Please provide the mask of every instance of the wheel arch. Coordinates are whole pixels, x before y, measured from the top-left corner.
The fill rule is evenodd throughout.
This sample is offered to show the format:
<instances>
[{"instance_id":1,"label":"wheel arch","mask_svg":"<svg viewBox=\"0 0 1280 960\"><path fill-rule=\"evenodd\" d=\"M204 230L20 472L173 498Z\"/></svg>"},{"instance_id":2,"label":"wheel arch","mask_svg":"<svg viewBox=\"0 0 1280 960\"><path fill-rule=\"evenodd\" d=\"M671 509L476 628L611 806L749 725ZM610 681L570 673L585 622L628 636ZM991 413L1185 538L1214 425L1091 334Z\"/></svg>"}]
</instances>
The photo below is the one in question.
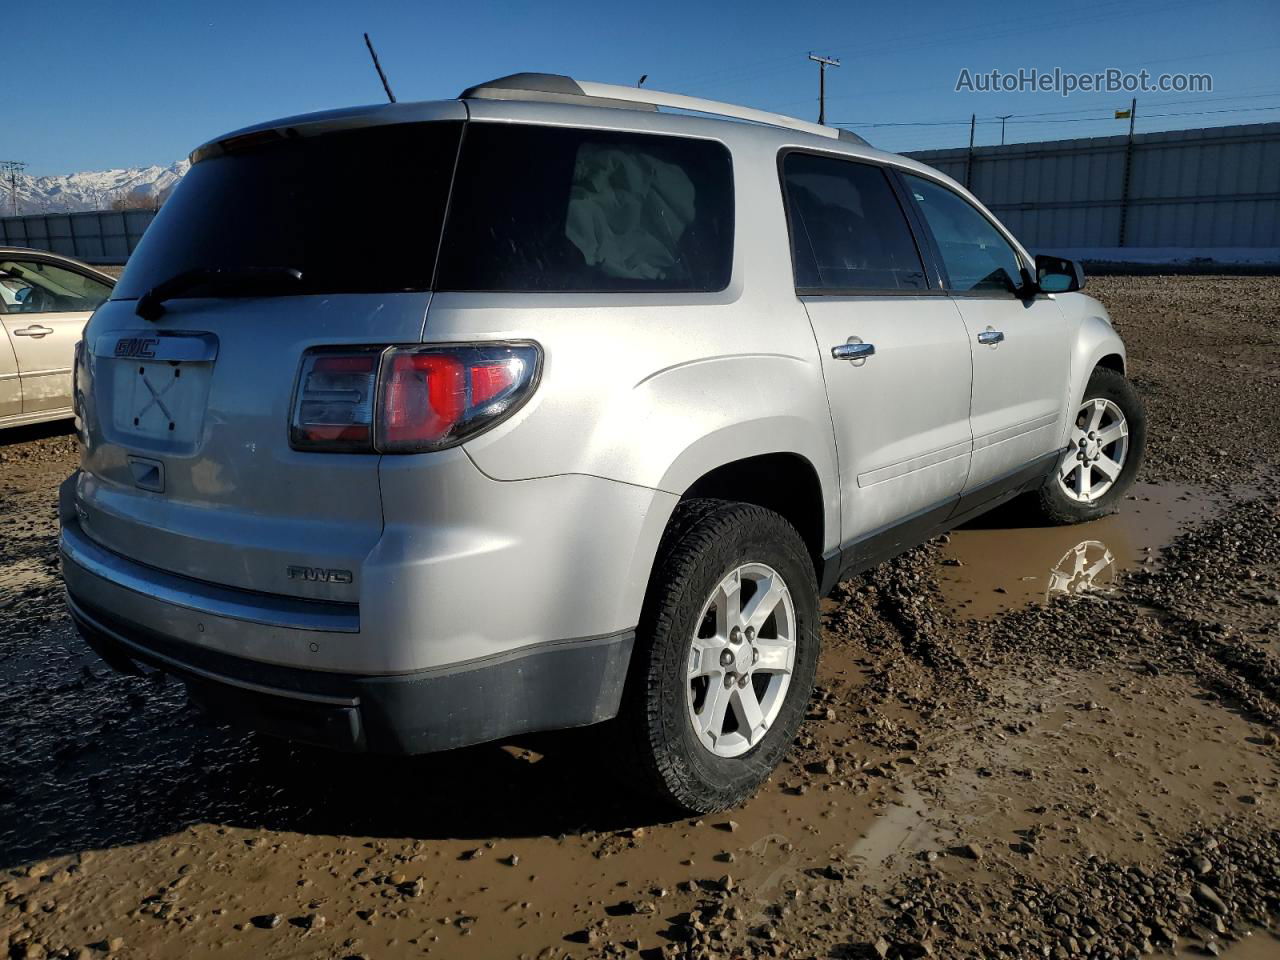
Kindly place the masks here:
<instances>
[{"instance_id":1,"label":"wheel arch","mask_svg":"<svg viewBox=\"0 0 1280 960\"><path fill-rule=\"evenodd\" d=\"M805 528L798 527L816 556L838 547L840 530L840 491L835 450L829 420L824 428L812 418L793 415L775 415L727 424L702 436L688 446L668 465L659 488L682 497L713 495L755 503L773 509L790 520L797 516ZM800 485L794 498L760 493L760 485L771 477L781 485L796 483ZM791 500L803 501L803 508Z\"/></svg>"},{"instance_id":2,"label":"wheel arch","mask_svg":"<svg viewBox=\"0 0 1280 960\"><path fill-rule=\"evenodd\" d=\"M1127 368L1127 354L1122 340L1109 321L1101 305L1097 303L1097 309L1089 312L1081 318L1071 364L1072 375L1066 403L1069 414L1063 418L1062 446L1066 444L1067 436L1074 413L1082 402L1087 384L1095 369L1101 367L1113 370L1124 376ZM1091 303L1097 302L1084 298Z\"/></svg>"},{"instance_id":3,"label":"wheel arch","mask_svg":"<svg viewBox=\"0 0 1280 960\"><path fill-rule=\"evenodd\" d=\"M1126 372L1125 358L1119 353L1108 353L1097 360L1094 369L1099 367L1111 370L1123 376ZM1092 369L1089 374L1092 375Z\"/></svg>"},{"instance_id":4,"label":"wheel arch","mask_svg":"<svg viewBox=\"0 0 1280 960\"><path fill-rule=\"evenodd\" d=\"M821 479L814 465L804 456L791 452L777 452L746 457L714 468L693 482L682 494L681 501L703 498L721 499L754 504L779 514L795 528L805 543L815 567L815 576L821 580L825 538L825 511Z\"/></svg>"}]
</instances>

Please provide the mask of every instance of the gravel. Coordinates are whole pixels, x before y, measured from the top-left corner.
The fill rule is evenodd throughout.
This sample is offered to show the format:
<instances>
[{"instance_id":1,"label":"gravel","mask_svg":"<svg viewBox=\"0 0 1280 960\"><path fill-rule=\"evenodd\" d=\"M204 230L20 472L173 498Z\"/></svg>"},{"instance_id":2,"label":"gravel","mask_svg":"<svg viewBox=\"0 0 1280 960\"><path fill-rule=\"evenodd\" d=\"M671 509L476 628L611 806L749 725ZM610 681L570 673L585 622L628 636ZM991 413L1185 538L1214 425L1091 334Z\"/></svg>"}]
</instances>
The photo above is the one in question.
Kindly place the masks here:
<instances>
[{"instance_id":1,"label":"gravel","mask_svg":"<svg viewBox=\"0 0 1280 960\"><path fill-rule=\"evenodd\" d=\"M188 705L179 683L113 674L77 640L61 606L55 537L57 484L75 466L76 444L64 427L26 428L0 436L0 911L0 946L11 958L244 956L589 958L594 957L1130 958L1167 950L1244 957L1279 955L1280 892L1280 499L1274 494L1280 459L1280 277L1091 277L1090 290L1108 305L1130 349L1130 373L1149 405L1151 442L1143 478L1212 506L1144 561L1119 574L1113 589L971 618L944 597L939 578L956 572L939 540L839 586L823 604L824 651L818 690L793 752L757 799L721 818L671 821L634 798L591 756L608 748L607 727L408 760L333 755L213 726ZM990 524L1025 524L1012 510Z\"/></svg>"}]
</instances>

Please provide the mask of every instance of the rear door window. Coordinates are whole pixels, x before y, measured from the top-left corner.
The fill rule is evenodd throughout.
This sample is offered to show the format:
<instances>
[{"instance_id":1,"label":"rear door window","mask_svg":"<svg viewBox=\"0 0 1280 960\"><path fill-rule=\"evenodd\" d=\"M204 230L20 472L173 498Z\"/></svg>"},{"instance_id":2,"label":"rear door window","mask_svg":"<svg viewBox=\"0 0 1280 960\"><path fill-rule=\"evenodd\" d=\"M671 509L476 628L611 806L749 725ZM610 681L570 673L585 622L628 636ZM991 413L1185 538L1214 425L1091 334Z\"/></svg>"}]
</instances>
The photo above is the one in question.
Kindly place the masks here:
<instances>
[{"instance_id":1,"label":"rear door window","mask_svg":"<svg viewBox=\"0 0 1280 960\"><path fill-rule=\"evenodd\" d=\"M245 145L197 160L148 228L114 293L115 298L136 298L160 282L195 268L293 268L302 272L302 281L278 288L281 293L397 292L429 289L462 123L440 121L367 127L312 136L288 137L269 134L242 137ZM201 296L209 292L193 286L180 296ZM260 284L245 290L263 294Z\"/></svg>"},{"instance_id":2,"label":"rear door window","mask_svg":"<svg viewBox=\"0 0 1280 960\"><path fill-rule=\"evenodd\" d=\"M782 165L796 285L801 292L923 290L928 287L923 265L907 220L885 172L875 165L792 151L784 155Z\"/></svg>"},{"instance_id":3,"label":"rear door window","mask_svg":"<svg viewBox=\"0 0 1280 960\"><path fill-rule=\"evenodd\" d=\"M693 292L722 290L729 284L733 253L733 187L730 155L721 143L676 137L582 129L472 122L465 132L436 281L436 289L466 291L609 292Z\"/></svg>"}]
</instances>

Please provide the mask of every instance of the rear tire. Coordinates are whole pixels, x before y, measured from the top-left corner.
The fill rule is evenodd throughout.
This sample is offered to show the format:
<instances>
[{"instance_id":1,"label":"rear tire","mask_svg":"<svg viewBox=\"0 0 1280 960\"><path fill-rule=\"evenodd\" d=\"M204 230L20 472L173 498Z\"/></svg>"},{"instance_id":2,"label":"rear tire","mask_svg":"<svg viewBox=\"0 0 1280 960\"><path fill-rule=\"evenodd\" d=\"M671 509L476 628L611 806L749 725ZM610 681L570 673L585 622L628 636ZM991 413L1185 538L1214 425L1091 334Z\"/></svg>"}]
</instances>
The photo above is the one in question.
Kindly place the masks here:
<instances>
[{"instance_id":1,"label":"rear tire","mask_svg":"<svg viewBox=\"0 0 1280 960\"><path fill-rule=\"evenodd\" d=\"M1091 520L1116 512L1120 501L1131 487L1142 464L1146 434L1146 413L1142 400L1132 385L1122 374L1106 368L1096 368L1091 376L1072 426L1069 448L1042 487L1039 494L1040 511L1052 523L1069 524Z\"/></svg>"},{"instance_id":2,"label":"rear tire","mask_svg":"<svg viewBox=\"0 0 1280 960\"><path fill-rule=\"evenodd\" d=\"M692 500L678 506L661 545L648 590L620 721L636 755L632 769L662 802L688 812L711 813L741 804L759 788L787 753L800 726L812 690L819 652L817 589L812 560L798 532L782 516L758 506L715 500Z\"/></svg>"}]
</instances>

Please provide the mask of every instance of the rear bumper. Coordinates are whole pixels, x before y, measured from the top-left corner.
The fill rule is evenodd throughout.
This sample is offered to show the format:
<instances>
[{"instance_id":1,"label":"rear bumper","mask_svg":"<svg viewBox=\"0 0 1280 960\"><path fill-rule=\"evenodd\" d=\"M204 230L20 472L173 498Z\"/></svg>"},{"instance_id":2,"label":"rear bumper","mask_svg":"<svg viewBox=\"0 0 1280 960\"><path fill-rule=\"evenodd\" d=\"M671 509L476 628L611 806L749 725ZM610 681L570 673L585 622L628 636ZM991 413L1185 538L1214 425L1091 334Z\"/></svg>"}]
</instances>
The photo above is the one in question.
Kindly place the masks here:
<instances>
[{"instance_id":1,"label":"rear bumper","mask_svg":"<svg viewBox=\"0 0 1280 960\"><path fill-rule=\"evenodd\" d=\"M548 644L495 660L405 675L371 677L318 672L255 662L166 637L83 604L68 591L67 603L74 622L87 643L113 668L130 673L147 666L182 679L194 701L219 720L280 737L342 750L411 755L444 750L530 732L584 726L614 717L618 709L634 637L633 633Z\"/></svg>"},{"instance_id":2,"label":"rear bumper","mask_svg":"<svg viewBox=\"0 0 1280 960\"><path fill-rule=\"evenodd\" d=\"M60 545L68 607L75 623L89 645L115 669L135 672L143 665L173 675L185 683L193 699L218 718L282 737L339 749L400 754L433 752L529 732L589 725L612 717L618 711L635 632L623 631L597 637L538 643L500 654L422 670L371 675L314 669L264 661L228 651L218 638L237 637L236 650L262 646L307 648L327 642L365 643L354 605L317 603L230 590L161 572L106 551L83 535L73 516L64 516Z\"/></svg>"}]
</instances>

